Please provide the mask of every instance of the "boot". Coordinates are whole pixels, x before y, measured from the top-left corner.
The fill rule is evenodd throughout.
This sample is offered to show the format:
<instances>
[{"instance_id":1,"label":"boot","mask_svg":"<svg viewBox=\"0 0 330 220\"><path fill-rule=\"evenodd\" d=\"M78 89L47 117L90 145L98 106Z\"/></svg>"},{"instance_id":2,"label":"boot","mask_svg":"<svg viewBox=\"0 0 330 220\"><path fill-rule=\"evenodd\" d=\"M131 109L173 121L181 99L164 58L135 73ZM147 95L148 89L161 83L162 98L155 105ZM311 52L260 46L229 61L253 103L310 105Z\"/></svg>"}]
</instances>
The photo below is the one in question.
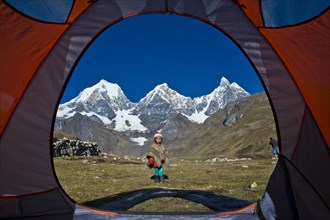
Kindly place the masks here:
<instances>
[{"instance_id":1,"label":"boot","mask_svg":"<svg viewBox=\"0 0 330 220\"><path fill-rule=\"evenodd\" d=\"M160 175L160 182L163 183L165 182L165 179L163 174L161 177Z\"/></svg>"},{"instance_id":2,"label":"boot","mask_svg":"<svg viewBox=\"0 0 330 220\"><path fill-rule=\"evenodd\" d=\"M154 180L155 184L156 182L160 182L160 177L158 176L154 176Z\"/></svg>"}]
</instances>

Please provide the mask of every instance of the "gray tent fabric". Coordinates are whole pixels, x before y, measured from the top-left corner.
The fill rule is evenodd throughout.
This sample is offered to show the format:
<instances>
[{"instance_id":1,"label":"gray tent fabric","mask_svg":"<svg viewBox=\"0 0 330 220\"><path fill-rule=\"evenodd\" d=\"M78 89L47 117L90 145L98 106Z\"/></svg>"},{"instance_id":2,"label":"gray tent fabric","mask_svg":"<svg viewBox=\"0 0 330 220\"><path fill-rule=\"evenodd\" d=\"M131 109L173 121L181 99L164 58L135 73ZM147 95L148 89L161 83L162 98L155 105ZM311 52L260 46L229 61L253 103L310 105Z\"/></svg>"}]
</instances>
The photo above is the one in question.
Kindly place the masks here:
<instances>
[{"instance_id":1,"label":"gray tent fabric","mask_svg":"<svg viewBox=\"0 0 330 220\"><path fill-rule=\"evenodd\" d=\"M266 220L279 219L306 219L304 220L312 219L325 220L330 218L330 209L315 192L315 189L310 184L290 162L281 155L280 158L267 186L265 193L259 202L257 212L261 220L268 219Z\"/></svg>"},{"instance_id":2,"label":"gray tent fabric","mask_svg":"<svg viewBox=\"0 0 330 220\"><path fill-rule=\"evenodd\" d=\"M97 207L103 210L126 211L135 206L145 201L156 198L167 197L171 197L180 198L194 202L205 206L214 211L218 212L229 211L233 211L238 210L251 205L251 202L222 195L217 195L217 194L201 190L186 190L182 189L160 188L150 188L148 189L144 189L121 193L113 196L95 200L84 203L84 205L95 207L93 204L98 204Z\"/></svg>"},{"instance_id":3,"label":"gray tent fabric","mask_svg":"<svg viewBox=\"0 0 330 220\"><path fill-rule=\"evenodd\" d=\"M40 192L29 195L15 196L8 196L0 198L0 219L25 219L42 220L47 219L51 220L66 219L72 219L74 211L74 207L69 204L59 188L55 188L44 192Z\"/></svg>"},{"instance_id":4,"label":"gray tent fabric","mask_svg":"<svg viewBox=\"0 0 330 220\"><path fill-rule=\"evenodd\" d=\"M273 173L269 181L266 191L258 205L259 209L258 214L261 219L276 219L280 218L295 219L330 219L330 210L329 206L330 192L329 188L330 182L329 178L325 177L325 173L330 173L329 151L324 141L320 137L321 135L307 107L306 108L304 120L301 126L301 131L300 139L297 144L300 148L296 148L290 162L288 158L281 156ZM316 149L310 146L323 146ZM324 179L321 182L316 180L320 178Z\"/></svg>"},{"instance_id":5,"label":"gray tent fabric","mask_svg":"<svg viewBox=\"0 0 330 220\"><path fill-rule=\"evenodd\" d=\"M329 209L330 203L330 160L329 147L325 141L309 106L279 55L260 31L243 12L244 4L239 4L237 0L138 0L134 1L122 0L80 0L88 4L72 23L67 23L67 29L65 29L40 65L30 81L5 127L0 140L0 218L24 219L83 219L90 215L91 210L85 217L81 208L67 196L55 177L50 148L57 106L72 73L79 60L93 41L106 29L126 18L141 14L160 13L179 16L185 16L205 22L227 35L242 51L254 67L265 89L271 103L277 127L281 154L279 161L270 179L264 196L258 203L258 216L262 219L330 219ZM0 0L1 17L19 22L18 11L11 10L6 1ZM252 215L252 210L244 217L234 213L225 219L257 219L256 215ZM31 36L22 30L17 39L27 43ZM1 31L6 30L5 22L0 22ZM329 17L329 7L323 15ZM109 219L111 215L106 214L101 217ZM134 215L123 214L125 216L134 218ZM33 37L38 37L34 28ZM329 36L329 29L324 33ZM143 216L152 219L154 216ZM15 159L7 155L15 155ZM178 215L177 219L184 217Z\"/></svg>"},{"instance_id":6,"label":"gray tent fabric","mask_svg":"<svg viewBox=\"0 0 330 220\"><path fill-rule=\"evenodd\" d=\"M330 179L325 177L325 175L330 173L330 159L329 161L330 153L326 144L322 138L319 130L309 110L310 109L306 109L305 118L301 128L300 137L299 141L297 143L297 147L294 154L291 159L291 160L302 174L310 183L314 188L318 194L322 196L328 208L330 207ZM316 149L312 146L321 146ZM323 181L318 181L320 177Z\"/></svg>"}]
</instances>

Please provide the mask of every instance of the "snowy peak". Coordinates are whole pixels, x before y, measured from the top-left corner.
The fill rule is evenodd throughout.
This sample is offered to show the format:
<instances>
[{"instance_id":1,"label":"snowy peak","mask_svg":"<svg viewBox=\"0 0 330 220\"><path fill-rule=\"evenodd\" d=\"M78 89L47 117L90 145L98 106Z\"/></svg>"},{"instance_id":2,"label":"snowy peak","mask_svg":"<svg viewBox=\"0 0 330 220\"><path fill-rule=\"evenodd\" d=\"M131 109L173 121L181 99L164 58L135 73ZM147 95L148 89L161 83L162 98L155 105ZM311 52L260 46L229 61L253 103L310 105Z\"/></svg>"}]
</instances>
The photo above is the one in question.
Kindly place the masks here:
<instances>
[{"instance_id":1,"label":"snowy peak","mask_svg":"<svg viewBox=\"0 0 330 220\"><path fill-rule=\"evenodd\" d=\"M229 80L224 77L222 77L220 81L219 87L218 87L213 91L223 91L227 89L234 90L238 90L247 94L249 95L251 95L236 83L235 82L231 83L230 82Z\"/></svg>"},{"instance_id":2,"label":"snowy peak","mask_svg":"<svg viewBox=\"0 0 330 220\"><path fill-rule=\"evenodd\" d=\"M166 96L169 94L177 94L177 92L169 88L169 86L165 83L158 85L151 91L146 95L145 99L149 99L154 97L155 95Z\"/></svg>"},{"instance_id":3,"label":"snowy peak","mask_svg":"<svg viewBox=\"0 0 330 220\"><path fill-rule=\"evenodd\" d=\"M177 106L177 105L181 106L190 101L191 101L191 99L180 94L174 90L169 87L168 84L164 83L159 85L158 85L143 98L140 101L137 105L141 107L141 105L148 105L157 102L165 102L169 104L170 105Z\"/></svg>"},{"instance_id":4,"label":"snowy peak","mask_svg":"<svg viewBox=\"0 0 330 220\"><path fill-rule=\"evenodd\" d=\"M120 96L125 96L122 90L118 85L119 84L111 83L110 83L105 80L101 80L97 85L96 83L96 89L100 89L98 90L106 92L108 97L111 98L116 98Z\"/></svg>"},{"instance_id":5,"label":"snowy peak","mask_svg":"<svg viewBox=\"0 0 330 220\"><path fill-rule=\"evenodd\" d=\"M69 118L73 116L77 112L84 115L93 115L99 118L104 117L102 118L111 119L115 117L115 112L121 110L126 110L131 108L134 104L129 101L120 87L116 84L107 82L106 80L101 80L100 82L91 87L85 89L75 98L66 103L60 105L57 113L57 117ZM111 121L107 120L107 124ZM105 120L100 119L104 122Z\"/></svg>"},{"instance_id":6,"label":"snowy peak","mask_svg":"<svg viewBox=\"0 0 330 220\"><path fill-rule=\"evenodd\" d=\"M208 95L214 95L218 97L216 98L220 98L224 95L229 93L233 93L231 94L234 95L233 99L241 98L246 96L250 96L251 95L236 83L235 82L231 83L224 77L222 77L220 83L219 87L218 87L210 94Z\"/></svg>"},{"instance_id":7,"label":"snowy peak","mask_svg":"<svg viewBox=\"0 0 330 220\"><path fill-rule=\"evenodd\" d=\"M78 97L81 97L81 101L84 101L90 98L94 99L93 98L93 95L97 94L106 99L112 99L125 98L127 99L122 90L118 85L119 84L111 83L107 82L107 81L102 79L100 82L93 86L84 90L83 91Z\"/></svg>"},{"instance_id":8,"label":"snowy peak","mask_svg":"<svg viewBox=\"0 0 330 220\"><path fill-rule=\"evenodd\" d=\"M154 91L162 90L165 91L169 89L169 87L167 83L163 83L159 85L157 85L154 89Z\"/></svg>"},{"instance_id":9,"label":"snowy peak","mask_svg":"<svg viewBox=\"0 0 330 220\"><path fill-rule=\"evenodd\" d=\"M110 83L105 80L102 79L100 82L91 87L85 89L75 98L64 104L75 102L75 103L79 102L82 103L91 102L89 101L95 102L98 100L104 99L107 100L112 99L125 98L127 99L120 87L116 84Z\"/></svg>"},{"instance_id":10,"label":"snowy peak","mask_svg":"<svg viewBox=\"0 0 330 220\"><path fill-rule=\"evenodd\" d=\"M230 86L230 82L224 77L222 77L220 83L220 85L218 86L223 87Z\"/></svg>"},{"instance_id":11,"label":"snowy peak","mask_svg":"<svg viewBox=\"0 0 330 220\"><path fill-rule=\"evenodd\" d=\"M198 123L202 123L210 116L220 109L223 109L227 104L229 102L249 96L251 95L247 92L236 83L229 84L231 83L224 77L222 77L219 86L213 90L210 94L194 98L193 100L195 108L195 111L191 114L186 114L185 116L192 121Z\"/></svg>"}]
</instances>

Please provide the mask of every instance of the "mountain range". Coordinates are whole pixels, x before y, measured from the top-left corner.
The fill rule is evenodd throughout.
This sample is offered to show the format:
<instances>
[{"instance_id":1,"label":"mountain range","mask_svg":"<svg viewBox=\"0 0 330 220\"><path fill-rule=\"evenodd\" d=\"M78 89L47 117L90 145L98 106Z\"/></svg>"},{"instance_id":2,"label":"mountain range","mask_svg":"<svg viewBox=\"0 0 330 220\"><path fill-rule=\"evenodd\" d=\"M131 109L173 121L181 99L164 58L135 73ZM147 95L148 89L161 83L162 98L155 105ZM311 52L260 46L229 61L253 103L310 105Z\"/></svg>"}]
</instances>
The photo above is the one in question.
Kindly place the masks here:
<instances>
[{"instance_id":1,"label":"mountain range","mask_svg":"<svg viewBox=\"0 0 330 220\"><path fill-rule=\"evenodd\" d=\"M172 150L177 153L184 152L187 154L187 149L183 150L185 143L184 139L188 137L192 140L208 120L221 110L223 114L228 103L238 102L249 98L250 94L247 92L236 83L230 83L226 78L222 77L219 86L213 90L210 94L195 98L186 97L173 90L165 83L158 85L137 103L131 102L125 95L119 85L102 80L94 86L85 89L76 97L68 102L60 105L57 112L54 131L73 135L82 140L98 142L101 150L118 155L135 155L139 156L143 154L151 143L152 136L157 130L162 129L165 137L164 139ZM242 116L237 115L233 116L229 114L225 118L222 126L230 126Z\"/></svg>"}]
</instances>

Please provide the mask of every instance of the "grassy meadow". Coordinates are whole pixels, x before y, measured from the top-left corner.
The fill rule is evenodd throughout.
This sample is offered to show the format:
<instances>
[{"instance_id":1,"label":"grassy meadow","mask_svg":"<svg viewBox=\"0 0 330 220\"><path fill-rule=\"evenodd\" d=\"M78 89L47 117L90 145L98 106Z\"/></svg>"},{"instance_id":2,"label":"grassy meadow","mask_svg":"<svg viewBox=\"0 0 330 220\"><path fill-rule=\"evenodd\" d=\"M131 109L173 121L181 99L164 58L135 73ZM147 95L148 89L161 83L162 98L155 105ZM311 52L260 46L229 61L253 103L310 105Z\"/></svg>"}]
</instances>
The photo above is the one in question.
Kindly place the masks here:
<instances>
[{"instance_id":1,"label":"grassy meadow","mask_svg":"<svg viewBox=\"0 0 330 220\"><path fill-rule=\"evenodd\" d=\"M112 196L120 193L142 189L164 187L178 189L203 190L221 195L224 195L250 201L251 202L257 201L265 190L268 180L276 165L276 161L271 159L248 160L227 162L212 162L192 161L177 159L171 159L171 167L165 167L165 173L169 178L168 182L164 183L155 183L150 179L153 174L153 170L148 168L145 161L137 160L131 160L97 157L63 157L61 158L54 158L54 165L57 177L61 185L68 195L78 203L87 204L92 207L97 208L98 204L94 200ZM207 212L212 211L203 205L177 198L166 197L150 200L142 203L128 210L128 211L149 212L155 212L160 210L160 206L162 212ZM255 181L258 187L252 188L248 187Z\"/></svg>"}]
</instances>

